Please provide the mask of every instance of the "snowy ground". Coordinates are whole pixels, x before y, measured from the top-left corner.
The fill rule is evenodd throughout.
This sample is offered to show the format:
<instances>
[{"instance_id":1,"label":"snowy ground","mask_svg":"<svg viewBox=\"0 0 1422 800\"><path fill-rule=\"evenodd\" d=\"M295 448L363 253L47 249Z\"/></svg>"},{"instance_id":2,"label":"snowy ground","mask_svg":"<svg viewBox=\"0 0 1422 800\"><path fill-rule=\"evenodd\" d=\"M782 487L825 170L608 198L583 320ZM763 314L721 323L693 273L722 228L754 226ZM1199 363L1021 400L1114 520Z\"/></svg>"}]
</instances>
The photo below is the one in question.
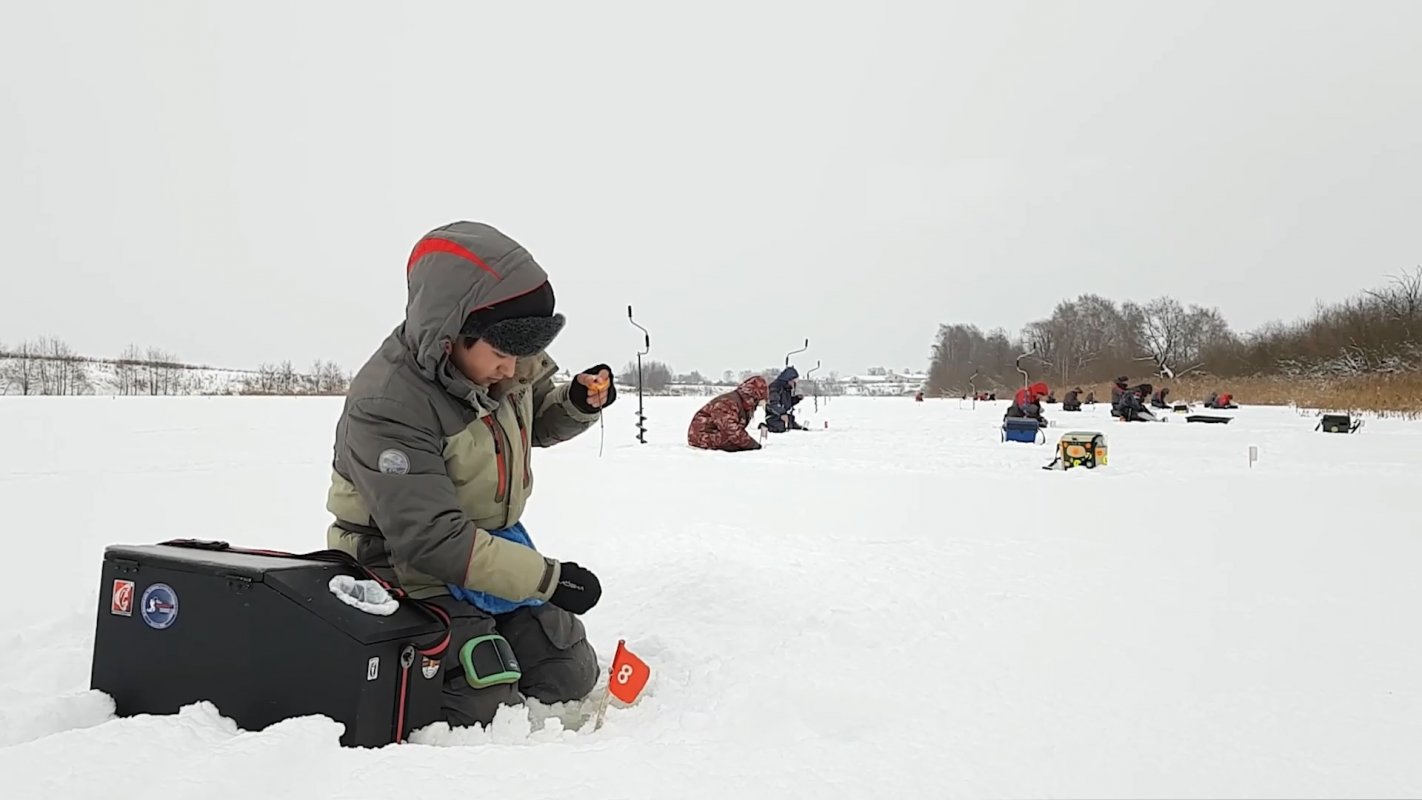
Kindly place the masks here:
<instances>
[{"instance_id":1,"label":"snowy ground","mask_svg":"<svg viewBox=\"0 0 1422 800\"><path fill-rule=\"evenodd\" d=\"M1422 796L1422 638L1417 637L1421 423L1372 420L1356 437L1314 433L1314 419L1283 408L1242 408L1229 426L1113 423L1102 406L1077 416L1054 411L1064 430L1095 427L1109 434L1111 465L1098 471L1044 472L1051 447L998 442L1001 403L962 409L959 401L838 398L810 417L817 430L775 437L760 454L690 452L681 442L698 397L649 400L650 444L632 441L635 397L622 397L607 418L605 453L599 458L599 431L537 457L538 488L526 520L543 550L599 572L605 600L584 619L604 660L622 637L655 671L639 705L611 711L601 731L530 730L528 717L510 713L488 731L427 736L435 744L356 750L337 747L338 727L328 719L295 719L262 732L241 732L206 705L174 717L113 719L106 698L86 690L102 547L189 535L298 551L323 546L330 439L338 398L0 398L0 509L7 537L6 614L0 622L0 774L5 798L358 798L410 796L489 798L960 797L1277 797Z\"/></svg>"}]
</instances>

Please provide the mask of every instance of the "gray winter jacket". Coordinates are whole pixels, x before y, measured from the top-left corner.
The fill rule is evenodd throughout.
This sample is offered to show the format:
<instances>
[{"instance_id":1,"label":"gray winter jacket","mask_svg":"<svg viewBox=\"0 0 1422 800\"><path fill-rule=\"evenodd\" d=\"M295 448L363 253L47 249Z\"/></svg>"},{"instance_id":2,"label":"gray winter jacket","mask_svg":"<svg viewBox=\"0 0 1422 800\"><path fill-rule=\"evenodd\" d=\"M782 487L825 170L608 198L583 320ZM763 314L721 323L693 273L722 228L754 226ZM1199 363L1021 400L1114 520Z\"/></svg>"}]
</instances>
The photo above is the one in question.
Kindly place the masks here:
<instances>
[{"instance_id":1,"label":"gray winter jacket","mask_svg":"<svg viewBox=\"0 0 1422 800\"><path fill-rule=\"evenodd\" d=\"M453 341L469 312L533 290L546 281L546 274L525 249L487 224L461 222L432 231L418 243L407 264L409 290L405 322L395 329L353 379L336 429L333 468L326 506L335 518L328 530L328 546L348 552L419 599L446 593L448 583L515 601L550 598L559 578L560 563L521 545L488 534L518 522L533 489L532 451L570 439L587 429L598 417L578 409L569 398L569 387L551 382L558 366L545 354L518 360L515 377L487 389L470 382L450 363L445 345Z\"/></svg>"}]
</instances>

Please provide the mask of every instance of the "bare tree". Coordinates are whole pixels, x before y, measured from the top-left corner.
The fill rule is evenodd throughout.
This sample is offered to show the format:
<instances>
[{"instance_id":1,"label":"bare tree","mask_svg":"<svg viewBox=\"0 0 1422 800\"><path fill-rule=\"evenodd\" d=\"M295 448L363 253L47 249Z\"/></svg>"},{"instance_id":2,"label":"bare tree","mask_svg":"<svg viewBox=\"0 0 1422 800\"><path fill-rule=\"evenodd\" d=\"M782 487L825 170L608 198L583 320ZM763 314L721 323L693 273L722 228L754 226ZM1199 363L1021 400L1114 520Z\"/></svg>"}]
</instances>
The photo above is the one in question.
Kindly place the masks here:
<instances>
[{"instance_id":1,"label":"bare tree","mask_svg":"<svg viewBox=\"0 0 1422 800\"><path fill-rule=\"evenodd\" d=\"M91 392L91 387L87 364L66 342L54 337L43 337L39 340L38 347L41 358L43 394L62 396L84 394Z\"/></svg>"},{"instance_id":2,"label":"bare tree","mask_svg":"<svg viewBox=\"0 0 1422 800\"><path fill-rule=\"evenodd\" d=\"M1049 374L1055 374L1063 360L1059 351L1058 328L1050 319L1027 324L1024 329L1021 341L1023 358L1015 361L1015 368L1026 368L1030 376L1034 366L1044 366Z\"/></svg>"},{"instance_id":3,"label":"bare tree","mask_svg":"<svg viewBox=\"0 0 1422 800\"><path fill-rule=\"evenodd\" d=\"M182 393L185 389L184 368L173 353L156 348L149 348L146 352L142 368L146 393L150 395L174 395Z\"/></svg>"},{"instance_id":4,"label":"bare tree","mask_svg":"<svg viewBox=\"0 0 1422 800\"><path fill-rule=\"evenodd\" d=\"M337 395L344 394L348 387L348 379L341 367L334 362L317 360L313 365L310 377L310 391L315 394L328 395Z\"/></svg>"},{"instance_id":5,"label":"bare tree","mask_svg":"<svg viewBox=\"0 0 1422 800\"><path fill-rule=\"evenodd\" d=\"M67 343L55 337L42 337L37 340L22 342L0 366L0 384L4 384L7 392L12 389L23 395L72 395L89 393L92 389L86 360L78 356Z\"/></svg>"},{"instance_id":6,"label":"bare tree","mask_svg":"<svg viewBox=\"0 0 1422 800\"><path fill-rule=\"evenodd\" d=\"M1365 292L1384 312L1389 319L1412 323L1422 318L1422 265L1411 272L1392 277L1391 285L1381 290L1372 290ZM1411 336L1411 329L1404 329L1404 335Z\"/></svg>"},{"instance_id":7,"label":"bare tree","mask_svg":"<svg viewBox=\"0 0 1422 800\"><path fill-rule=\"evenodd\" d=\"M1110 300L1093 294L1080 295L1074 303L1072 323L1074 327L1072 341L1073 377L1078 383L1092 376L1087 370L1096 370L1095 375L1118 375L1130 362L1135 349L1134 335L1120 309Z\"/></svg>"},{"instance_id":8,"label":"bare tree","mask_svg":"<svg viewBox=\"0 0 1422 800\"><path fill-rule=\"evenodd\" d=\"M115 390L117 394L124 396L130 396L142 393L140 389L141 383L140 371L143 355L136 344L130 344L123 352L115 365Z\"/></svg>"},{"instance_id":9,"label":"bare tree","mask_svg":"<svg viewBox=\"0 0 1422 800\"><path fill-rule=\"evenodd\" d=\"M1174 378L1200 368L1201 364L1186 365L1195 354L1194 342L1198 337L1193 327L1196 323L1195 318L1181 306L1180 302L1168 297L1161 297L1147 303L1140 311L1138 334L1145 353L1138 360L1153 362L1157 374L1164 378Z\"/></svg>"},{"instance_id":10,"label":"bare tree","mask_svg":"<svg viewBox=\"0 0 1422 800\"><path fill-rule=\"evenodd\" d=\"M41 374L38 348L33 342L25 341L16 346L15 350L10 353L10 357L3 365L3 374L0 374L0 380L20 395L27 396L40 393Z\"/></svg>"},{"instance_id":11,"label":"bare tree","mask_svg":"<svg viewBox=\"0 0 1422 800\"><path fill-rule=\"evenodd\" d=\"M278 368L274 365L267 363L262 363L255 372L248 373L244 378L239 392L243 394L268 395L277 393L277 374Z\"/></svg>"},{"instance_id":12,"label":"bare tree","mask_svg":"<svg viewBox=\"0 0 1422 800\"><path fill-rule=\"evenodd\" d=\"M1020 341L1012 341L1003 329L994 329L985 335L975 325L940 325L938 338L931 352L927 390L938 395L960 395L968 391L970 385L979 390L1003 390L1021 385L1021 375L1017 371L1017 360L1020 353L1029 348ZM1035 358L1029 362L1032 369L1040 369L1042 362ZM1028 328L1039 329L1044 325L1035 323Z\"/></svg>"},{"instance_id":13,"label":"bare tree","mask_svg":"<svg viewBox=\"0 0 1422 800\"><path fill-rule=\"evenodd\" d=\"M290 360L284 360L277 368L275 373L278 393L285 395L290 395L298 393L299 387L299 377Z\"/></svg>"}]
</instances>

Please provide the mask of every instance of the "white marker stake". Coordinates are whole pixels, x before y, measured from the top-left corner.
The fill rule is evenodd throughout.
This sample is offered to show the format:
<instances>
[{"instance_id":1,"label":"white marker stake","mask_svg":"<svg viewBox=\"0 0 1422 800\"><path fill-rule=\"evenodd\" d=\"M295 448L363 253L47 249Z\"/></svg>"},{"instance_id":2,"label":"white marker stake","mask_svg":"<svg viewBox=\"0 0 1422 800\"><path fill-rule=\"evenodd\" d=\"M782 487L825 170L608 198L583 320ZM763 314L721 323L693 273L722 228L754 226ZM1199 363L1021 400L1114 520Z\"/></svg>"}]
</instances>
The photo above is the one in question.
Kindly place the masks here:
<instances>
[{"instance_id":1,"label":"white marker stake","mask_svg":"<svg viewBox=\"0 0 1422 800\"><path fill-rule=\"evenodd\" d=\"M606 714L610 701L610 691L604 696L599 704L595 720L594 731L598 731L604 723Z\"/></svg>"},{"instance_id":2,"label":"white marker stake","mask_svg":"<svg viewBox=\"0 0 1422 800\"><path fill-rule=\"evenodd\" d=\"M1249 464L1251 468L1258 457L1258 450L1257 446L1251 445L1248 450Z\"/></svg>"}]
</instances>

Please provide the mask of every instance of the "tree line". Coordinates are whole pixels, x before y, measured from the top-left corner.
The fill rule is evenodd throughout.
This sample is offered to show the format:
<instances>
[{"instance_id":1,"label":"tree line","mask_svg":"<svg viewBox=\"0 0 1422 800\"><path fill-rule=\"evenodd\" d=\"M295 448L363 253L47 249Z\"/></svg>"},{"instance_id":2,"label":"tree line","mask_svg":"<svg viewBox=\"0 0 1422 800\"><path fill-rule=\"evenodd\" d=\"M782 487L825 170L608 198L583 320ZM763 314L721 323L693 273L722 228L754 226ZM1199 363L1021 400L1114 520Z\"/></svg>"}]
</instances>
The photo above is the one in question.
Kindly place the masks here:
<instances>
[{"instance_id":1,"label":"tree line","mask_svg":"<svg viewBox=\"0 0 1422 800\"><path fill-rule=\"evenodd\" d=\"M940 324L930 355L929 392L951 394L1021 387L1025 374L1057 386L1102 384L1122 375L1133 378L1144 375L1167 380L1188 376L1338 378L1422 371L1422 271L1422 267L1394 277L1385 285L1331 305L1321 305L1311 316L1288 324L1275 322L1243 335L1232 330L1217 308L1182 304L1171 297L1159 297L1143 304L1127 301L1120 303L1092 293L1059 302L1049 317L1030 323L1015 337L1000 327L985 333L972 324Z\"/></svg>"},{"instance_id":2,"label":"tree line","mask_svg":"<svg viewBox=\"0 0 1422 800\"><path fill-rule=\"evenodd\" d=\"M212 394L273 395L341 395L347 391L351 377L335 362L318 360L307 371L298 370L291 361L261 364L255 370L222 370L186 363L170 351L129 345L116 360L80 356L63 339L44 337L8 348L0 342L0 395L66 395L111 394L122 396ZM680 375L665 361L643 360L642 367L643 387L649 393L666 393L675 386L731 387L757 373L772 380L783 368L773 367L757 370L725 371L718 382L695 371ZM836 372L816 381L801 380L805 392L816 390L822 395L844 393ZM637 363L629 362L616 375L622 385L637 384Z\"/></svg>"},{"instance_id":3,"label":"tree line","mask_svg":"<svg viewBox=\"0 0 1422 800\"><path fill-rule=\"evenodd\" d=\"M290 361L261 365L257 370L220 370L181 362L175 354L156 348L141 349L136 345L129 345L118 359L102 359L79 356L67 342L55 337L43 337L7 348L0 343L0 395L69 395L112 394L126 396L146 396L202 394L338 395L346 393L350 377L334 362L317 360L308 371L297 371Z\"/></svg>"},{"instance_id":4,"label":"tree line","mask_svg":"<svg viewBox=\"0 0 1422 800\"><path fill-rule=\"evenodd\" d=\"M0 345L0 394L16 393L26 395L61 395L88 394L92 389L88 366L85 360L78 356L67 343L55 338L42 337L36 340L23 342L10 352Z\"/></svg>"},{"instance_id":5,"label":"tree line","mask_svg":"<svg viewBox=\"0 0 1422 800\"><path fill-rule=\"evenodd\" d=\"M308 372L297 372L291 361L284 361L279 364L263 364L255 371L244 375L238 394L278 395L345 395L350 377L334 362L317 360Z\"/></svg>"},{"instance_id":6,"label":"tree line","mask_svg":"<svg viewBox=\"0 0 1422 800\"><path fill-rule=\"evenodd\" d=\"M751 377L758 374L770 381L778 376L784 367L770 367L757 370L725 370L717 381L695 370L689 373L678 373L667 363L656 360L643 360L641 367L643 392L655 394L669 392L674 387L721 387L730 388ZM805 394L817 393L822 396L844 395L845 389L838 372L831 371L823 376L816 375L806 378L801 368L800 389ZM638 364L634 361L628 361L614 377L618 384L624 386L636 386L638 381Z\"/></svg>"}]
</instances>

